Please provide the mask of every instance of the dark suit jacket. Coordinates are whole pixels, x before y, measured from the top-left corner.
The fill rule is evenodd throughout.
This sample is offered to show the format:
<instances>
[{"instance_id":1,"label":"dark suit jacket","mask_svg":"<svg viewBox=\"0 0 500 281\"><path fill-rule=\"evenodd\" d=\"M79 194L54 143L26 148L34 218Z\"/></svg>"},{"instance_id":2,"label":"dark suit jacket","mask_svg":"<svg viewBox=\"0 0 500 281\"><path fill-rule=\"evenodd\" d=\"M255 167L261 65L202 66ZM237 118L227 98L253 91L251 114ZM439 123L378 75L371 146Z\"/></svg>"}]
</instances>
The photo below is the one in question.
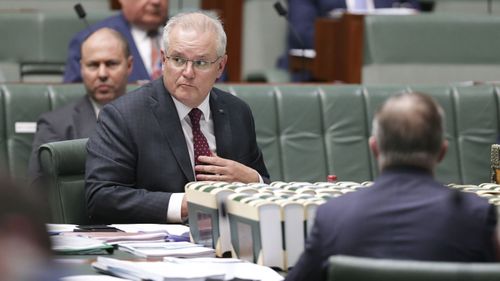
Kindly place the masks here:
<instances>
[{"instance_id":1,"label":"dark suit jacket","mask_svg":"<svg viewBox=\"0 0 500 281\"><path fill-rule=\"evenodd\" d=\"M88 153L86 167L86 194L88 210L92 221L104 223L138 223L142 222L165 223L170 195L174 192L184 192L184 184L195 180L187 147L178 114L171 96L165 89L162 79L158 79L106 105L100 113L96 133L89 140L87 146ZM213 119L218 156L234 160L257 170L264 179L269 178L262 154L257 145L252 112L247 104L230 94L214 88L211 93L209 102Z\"/></svg>"},{"instance_id":2,"label":"dark suit jacket","mask_svg":"<svg viewBox=\"0 0 500 281\"><path fill-rule=\"evenodd\" d=\"M328 13L334 9L346 9L346 0L288 0L288 7L289 11L288 18L292 27L296 32L303 44L297 38L292 32L288 32L287 39L287 47L284 54L278 59L278 66L288 71L288 53L290 49L314 49L314 41L315 19L322 17L328 17ZM390 8L396 3L406 2L414 8L418 9L419 5L417 0L410 0L406 1L396 0L374 0L374 4L376 8ZM307 80L310 75L305 75L300 74L293 78L294 81Z\"/></svg>"},{"instance_id":3,"label":"dark suit jacket","mask_svg":"<svg viewBox=\"0 0 500 281\"><path fill-rule=\"evenodd\" d=\"M421 260L434 261L449 261L478 262L493 261L495 257L493 237L496 224L496 212L494 207L475 194L455 191L436 182L428 172L412 168L400 168L386 171L374 182L373 186L332 199L318 208L316 219L304 252L296 265L287 276L286 280L324 280L322 276L329 256L338 254L365 257Z\"/></svg>"},{"instance_id":4,"label":"dark suit jacket","mask_svg":"<svg viewBox=\"0 0 500 281\"><path fill-rule=\"evenodd\" d=\"M50 142L83 138L87 138L94 132L96 124L96 118L94 110L88 96L86 95L80 99L52 111L44 113L40 116L37 122L37 129L32 146L33 148L29 164L28 172L31 180L35 182L40 179L41 173L38 156L38 149L40 145Z\"/></svg>"},{"instance_id":5,"label":"dark suit jacket","mask_svg":"<svg viewBox=\"0 0 500 281\"><path fill-rule=\"evenodd\" d=\"M118 15L110 17L87 28L75 35L69 43L68 56L65 67L64 80L65 83L74 82L82 82L82 78L80 72L81 46L82 43L91 33L100 28L107 27L114 29L121 33L128 42L133 61L132 71L128 79L129 82L135 82L138 80L150 80L150 77L148 73L133 39L130 29L131 28L121 12Z\"/></svg>"}]
</instances>

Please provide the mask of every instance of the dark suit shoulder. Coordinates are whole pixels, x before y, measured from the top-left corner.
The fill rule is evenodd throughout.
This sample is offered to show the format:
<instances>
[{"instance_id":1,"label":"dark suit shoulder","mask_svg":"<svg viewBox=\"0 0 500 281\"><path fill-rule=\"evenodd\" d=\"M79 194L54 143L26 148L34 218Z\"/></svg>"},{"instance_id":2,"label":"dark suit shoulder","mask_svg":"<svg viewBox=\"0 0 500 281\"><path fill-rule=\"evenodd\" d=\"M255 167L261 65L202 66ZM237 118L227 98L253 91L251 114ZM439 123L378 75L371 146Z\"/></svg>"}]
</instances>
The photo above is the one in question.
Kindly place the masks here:
<instances>
[{"instance_id":1,"label":"dark suit shoulder","mask_svg":"<svg viewBox=\"0 0 500 281\"><path fill-rule=\"evenodd\" d=\"M93 112L92 106L86 95L81 98L77 100L71 102L55 109L41 114L38 120L45 120L49 121L66 122L64 121L71 122L71 116L74 114L75 110L77 111L84 107L91 108Z\"/></svg>"},{"instance_id":2,"label":"dark suit shoulder","mask_svg":"<svg viewBox=\"0 0 500 281\"><path fill-rule=\"evenodd\" d=\"M144 85L127 93L119 98L109 103L112 106L120 110L130 110L135 108L139 108L144 111L144 107L145 103L150 104L158 101L158 96L164 94L169 94L165 91L160 88L153 86L153 83L148 83Z\"/></svg>"}]
</instances>

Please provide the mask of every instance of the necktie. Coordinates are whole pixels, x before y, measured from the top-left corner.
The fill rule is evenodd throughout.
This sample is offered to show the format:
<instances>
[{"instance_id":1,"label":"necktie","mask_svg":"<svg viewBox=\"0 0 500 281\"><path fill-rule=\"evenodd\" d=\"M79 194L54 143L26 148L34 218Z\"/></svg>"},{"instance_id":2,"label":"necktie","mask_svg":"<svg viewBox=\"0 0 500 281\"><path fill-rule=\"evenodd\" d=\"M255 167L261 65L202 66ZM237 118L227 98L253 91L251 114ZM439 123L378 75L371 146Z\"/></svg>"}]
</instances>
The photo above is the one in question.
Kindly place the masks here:
<instances>
[{"instance_id":1,"label":"necktie","mask_svg":"<svg viewBox=\"0 0 500 281\"><path fill-rule=\"evenodd\" d=\"M160 77L162 75L161 62L161 56L158 43L157 36L158 33L148 33L149 39L150 37L151 51L151 79L153 80Z\"/></svg>"},{"instance_id":2,"label":"necktie","mask_svg":"<svg viewBox=\"0 0 500 281\"><path fill-rule=\"evenodd\" d=\"M193 137L194 155L195 165L201 163L197 159L200 155L207 156L211 156L212 154L209 148L208 143L200 128L200 119L203 112L197 108L194 108L190 111L189 116L191 121Z\"/></svg>"}]
</instances>

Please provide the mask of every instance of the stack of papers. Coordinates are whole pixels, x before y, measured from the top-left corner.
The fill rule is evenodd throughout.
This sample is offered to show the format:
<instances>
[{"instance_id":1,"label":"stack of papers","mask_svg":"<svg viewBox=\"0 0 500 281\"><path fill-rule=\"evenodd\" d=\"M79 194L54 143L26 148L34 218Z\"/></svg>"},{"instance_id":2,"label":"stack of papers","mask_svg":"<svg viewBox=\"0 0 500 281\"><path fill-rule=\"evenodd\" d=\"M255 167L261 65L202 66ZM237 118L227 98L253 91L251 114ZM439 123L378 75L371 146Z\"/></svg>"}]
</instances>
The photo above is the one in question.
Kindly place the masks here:
<instances>
[{"instance_id":1,"label":"stack of papers","mask_svg":"<svg viewBox=\"0 0 500 281\"><path fill-rule=\"evenodd\" d=\"M196 244L188 242L153 242L151 243L122 243L118 244L120 250L126 251L138 256L143 257L211 257L215 257L215 250L211 248L206 247Z\"/></svg>"},{"instance_id":2,"label":"stack of papers","mask_svg":"<svg viewBox=\"0 0 500 281\"><path fill-rule=\"evenodd\" d=\"M85 237L60 235L51 236L52 246L53 251L59 254L71 254L69 255L78 254L105 254L113 252L113 246L98 240Z\"/></svg>"},{"instance_id":3,"label":"stack of papers","mask_svg":"<svg viewBox=\"0 0 500 281\"><path fill-rule=\"evenodd\" d=\"M225 275L221 269L213 268L208 263L204 266L198 266L194 267L189 264L170 264L163 262L138 262L126 261L102 257L98 257L97 261L91 265L101 272L128 279L134 280L171 281L175 280L194 281L203 281L208 278L223 279Z\"/></svg>"},{"instance_id":4,"label":"stack of papers","mask_svg":"<svg viewBox=\"0 0 500 281\"><path fill-rule=\"evenodd\" d=\"M236 259L210 258L195 258L191 259L165 258L163 262L138 262L124 261L110 258L98 257L97 261L91 265L101 272L133 280L140 280L167 281L165 280L201 281L210 278L224 280L230 280L234 279L249 280L281 281L285 278L268 267L262 266Z\"/></svg>"}]
</instances>

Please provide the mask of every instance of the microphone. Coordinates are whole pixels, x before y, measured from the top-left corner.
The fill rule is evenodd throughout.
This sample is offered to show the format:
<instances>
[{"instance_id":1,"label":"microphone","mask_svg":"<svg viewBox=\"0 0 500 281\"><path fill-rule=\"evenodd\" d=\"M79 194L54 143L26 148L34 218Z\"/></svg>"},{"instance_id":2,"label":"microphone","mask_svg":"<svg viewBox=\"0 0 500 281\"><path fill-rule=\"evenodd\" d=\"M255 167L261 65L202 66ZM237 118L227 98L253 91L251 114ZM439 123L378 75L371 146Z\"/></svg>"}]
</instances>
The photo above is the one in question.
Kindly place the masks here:
<instances>
[{"instance_id":1,"label":"microphone","mask_svg":"<svg viewBox=\"0 0 500 281\"><path fill-rule=\"evenodd\" d=\"M280 1L276 1L273 6L276 11L278 15L284 17L287 23L288 27L291 32L293 37L296 39L299 44L299 49L303 50L302 51L302 56L305 57L305 46L304 42L298 33L295 29L290 22L288 18L288 13L286 9L283 6ZM305 62L304 57L302 60L301 69L300 73L303 79L301 80L305 81L307 77L307 70L305 66Z\"/></svg>"},{"instance_id":2,"label":"microphone","mask_svg":"<svg viewBox=\"0 0 500 281\"><path fill-rule=\"evenodd\" d=\"M89 28L89 24L86 19L86 13L83 7L80 3L78 3L74 5L74 9L78 17L83 20L83 21L86 25L88 29Z\"/></svg>"},{"instance_id":3,"label":"microphone","mask_svg":"<svg viewBox=\"0 0 500 281\"><path fill-rule=\"evenodd\" d=\"M281 16L285 18L290 29L293 35L298 42L300 47L300 49L304 50L305 49L305 45L302 39L291 24L287 16L288 14L287 10L284 8L280 1L276 1L273 6L274 6L275 9L279 16Z\"/></svg>"},{"instance_id":4,"label":"microphone","mask_svg":"<svg viewBox=\"0 0 500 281\"><path fill-rule=\"evenodd\" d=\"M491 147L491 182L495 183L500 184L500 144L492 144Z\"/></svg>"}]
</instances>

